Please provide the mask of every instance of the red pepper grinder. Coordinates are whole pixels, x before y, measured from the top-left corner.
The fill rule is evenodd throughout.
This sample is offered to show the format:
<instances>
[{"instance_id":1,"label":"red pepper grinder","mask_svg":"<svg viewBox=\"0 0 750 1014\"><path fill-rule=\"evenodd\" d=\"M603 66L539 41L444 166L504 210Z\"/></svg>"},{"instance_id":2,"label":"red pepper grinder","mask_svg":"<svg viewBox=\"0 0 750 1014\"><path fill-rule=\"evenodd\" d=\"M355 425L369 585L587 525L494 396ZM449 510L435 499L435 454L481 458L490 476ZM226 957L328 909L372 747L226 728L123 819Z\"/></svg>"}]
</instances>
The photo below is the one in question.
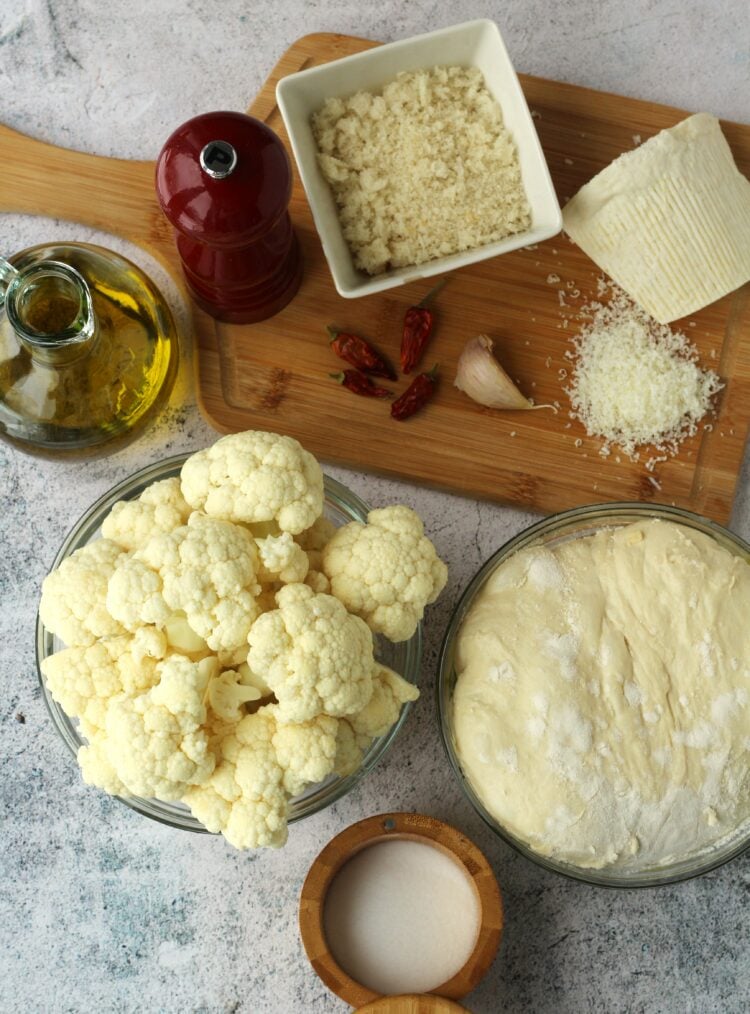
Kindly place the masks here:
<instances>
[{"instance_id":1,"label":"red pepper grinder","mask_svg":"<svg viewBox=\"0 0 750 1014\"><path fill-rule=\"evenodd\" d=\"M234 323L252 323L275 315L293 298L301 282L302 268L298 244L288 212L292 180L289 158L278 136L260 121L238 112L206 113L189 120L171 134L156 163L156 190L162 209L176 231L178 248L188 286L199 306L217 319Z\"/></svg>"}]
</instances>

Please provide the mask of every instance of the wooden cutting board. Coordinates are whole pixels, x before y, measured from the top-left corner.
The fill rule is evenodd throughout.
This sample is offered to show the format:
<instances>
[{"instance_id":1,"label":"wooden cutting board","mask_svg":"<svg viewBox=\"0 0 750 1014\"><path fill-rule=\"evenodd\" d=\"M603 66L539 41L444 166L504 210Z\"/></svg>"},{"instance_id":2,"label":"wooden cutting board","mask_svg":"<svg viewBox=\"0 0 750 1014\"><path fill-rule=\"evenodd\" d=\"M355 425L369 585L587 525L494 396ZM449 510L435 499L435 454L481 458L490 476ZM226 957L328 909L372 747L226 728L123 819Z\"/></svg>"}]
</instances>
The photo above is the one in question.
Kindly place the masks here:
<instances>
[{"instance_id":1,"label":"wooden cutting board","mask_svg":"<svg viewBox=\"0 0 750 1014\"><path fill-rule=\"evenodd\" d=\"M726 384L715 420L682 446L679 456L646 470L647 451L637 463L615 453L602 459L599 442L568 416L569 404L563 388L571 365L565 355L577 326L575 312L597 292L598 269L565 236L454 272L438 300L436 332L424 362L441 364L441 384L435 400L423 413L402 424L391 420L386 403L357 397L338 387L327 375L344 365L329 351L324 327L331 323L369 337L397 363L404 310L421 299L431 283L420 282L361 299L345 300L336 294L297 174L290 210L302 247L306 272L300 292L282 314L256 325L221 325L195 309L198 396L207 419L221 431L261 428L292 434L323 460L547 512L598 501L637 500L679 504L724 523L728 520L750 420L750 285L679 324L699 350L702 363L718 370ZM171 231L159 209L153 190L153 163L118 160L63 150L0 127L0 209L69 219L125 236L158 257L180 281L180 271ZM685 116L684 111L523 75L521 79L561 203L616 156ZM480 332L492 335L498 356L524 392L538 403L560 402L560 411L500 413L478 407L452 386L457 357L466 340ZM249 110L288 140L275 101L275 83L286 74L378 45L370 41L334 34L314 34L296 41L282 57ZM750 127L726 122L722 125L741 171L750 176Z\"/></svg>"}]
</instances>

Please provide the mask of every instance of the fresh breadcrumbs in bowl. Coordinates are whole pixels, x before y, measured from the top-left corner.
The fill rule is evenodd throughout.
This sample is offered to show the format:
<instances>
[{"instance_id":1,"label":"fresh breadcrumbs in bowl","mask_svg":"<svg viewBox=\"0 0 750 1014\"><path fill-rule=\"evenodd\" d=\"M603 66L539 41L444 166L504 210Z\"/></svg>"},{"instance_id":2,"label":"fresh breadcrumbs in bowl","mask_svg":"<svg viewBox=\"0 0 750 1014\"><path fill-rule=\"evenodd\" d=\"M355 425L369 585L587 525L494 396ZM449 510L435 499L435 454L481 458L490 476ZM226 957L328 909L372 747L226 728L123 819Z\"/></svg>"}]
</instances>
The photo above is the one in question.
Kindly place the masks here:
<instances>
[{"instance_id":1,"label":"fresh breadcrumbs in bowl","mask_svg":"<svg viewBox=\"0 0 750 1014\"><path fill-rule=\"evenodd\" d=\"M444 66L399 74L378 93L361 91L347 98L330 98L312 118L312 129L318 149L318 163L334 195L343 232L357 268L373 276L398 267L413 266L495 242L530 228L531 211L524 189L516 144L504 125L501 107L491 94L479 69L454 66Z\"/></svg>"}]
</instances>

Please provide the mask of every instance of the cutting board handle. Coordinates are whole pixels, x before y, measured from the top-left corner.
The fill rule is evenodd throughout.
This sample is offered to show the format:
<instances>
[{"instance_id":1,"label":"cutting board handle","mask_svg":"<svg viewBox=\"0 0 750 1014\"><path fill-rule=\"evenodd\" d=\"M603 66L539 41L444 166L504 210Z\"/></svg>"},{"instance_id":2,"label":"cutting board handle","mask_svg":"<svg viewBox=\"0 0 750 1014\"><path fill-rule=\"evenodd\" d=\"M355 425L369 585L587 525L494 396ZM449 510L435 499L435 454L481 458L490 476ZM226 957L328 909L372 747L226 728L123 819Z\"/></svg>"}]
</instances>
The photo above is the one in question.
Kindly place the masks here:
<instances>
[{"instance_id":1,"label":"cutting board handle","mask_svg":"<svg viewBox=\"0 0 750 1014\"><path fill-rule=\"evenodd\" d=\"M60 218L117 234L144 247L171 267L174 245L172 233L159 208L154 189L154 163L108 158L57 147L29 137L0 123L0 212L11 212ZM1 255L12 251L0 250Z\"/></svg>"}]
</instances>

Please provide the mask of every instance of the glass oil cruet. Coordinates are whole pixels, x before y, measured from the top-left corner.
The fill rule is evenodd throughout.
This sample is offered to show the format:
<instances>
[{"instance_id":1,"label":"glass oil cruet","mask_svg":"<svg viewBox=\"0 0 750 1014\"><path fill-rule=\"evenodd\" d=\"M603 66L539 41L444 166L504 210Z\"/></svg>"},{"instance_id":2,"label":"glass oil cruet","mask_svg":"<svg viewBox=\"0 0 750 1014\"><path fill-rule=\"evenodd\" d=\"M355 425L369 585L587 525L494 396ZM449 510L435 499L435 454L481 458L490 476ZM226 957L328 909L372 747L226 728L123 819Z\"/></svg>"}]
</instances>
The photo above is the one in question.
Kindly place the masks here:
<instances>
[{"instance_id":1,"label":"glass oil cruet","mask_svg":"<svg viewBox=\"0 0 750 1014\"><path fill-rule=\"evenodd\" d=\"M101 443L132 434L165 402L177 371L178 339L170 308L152 281L135 264L104 248L82 243L62 243L34 246L0 262L0 435L24 450L55 456L61 452L94 453Z\"/></svg>"}]
</instances>

